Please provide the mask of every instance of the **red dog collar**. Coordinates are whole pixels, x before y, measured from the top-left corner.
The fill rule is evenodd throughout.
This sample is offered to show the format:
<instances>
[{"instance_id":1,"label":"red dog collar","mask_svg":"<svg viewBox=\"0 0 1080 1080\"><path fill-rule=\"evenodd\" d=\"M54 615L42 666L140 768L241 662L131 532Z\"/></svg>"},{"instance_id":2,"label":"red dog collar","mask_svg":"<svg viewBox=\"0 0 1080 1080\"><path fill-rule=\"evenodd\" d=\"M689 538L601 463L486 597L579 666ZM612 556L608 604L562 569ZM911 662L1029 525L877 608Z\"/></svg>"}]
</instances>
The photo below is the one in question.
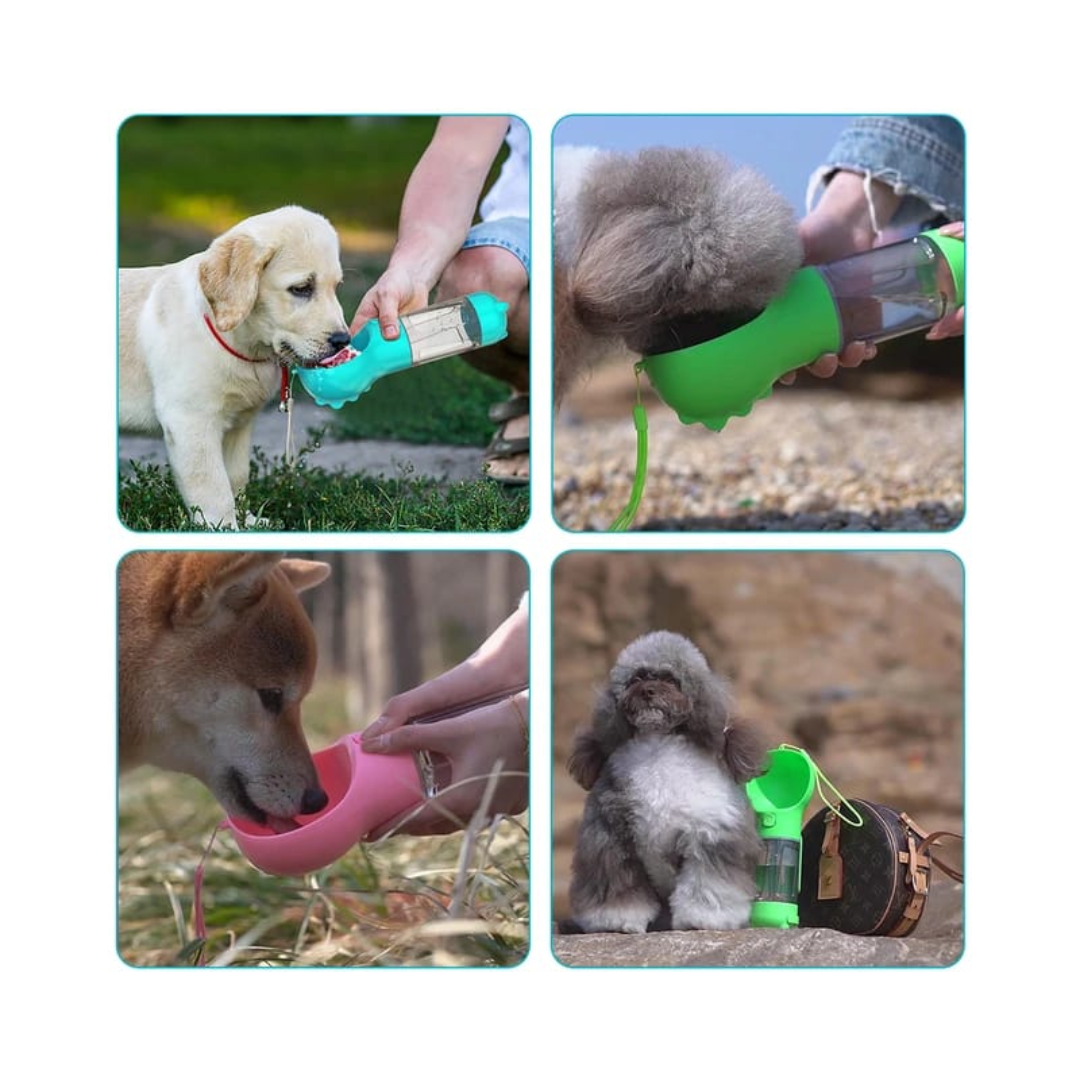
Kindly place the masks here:
<instances>
[{"instance_id":1,"label":"red dog collar","mask_svg":"<svg viewBox=\"0 0 1080 1080\"><path fill-rule=\"evenodd\" d=\"M203 318L204 322L211 334L221 347L231 355L243 361L250 363L263 363L268 361L245 356L228 344L217 330L209 316L204 313ZM288 365L279 361L281 376L279 398L279 406L283 411L287 410L290 395L289 374Z\"/></svg>"}]
</instances>

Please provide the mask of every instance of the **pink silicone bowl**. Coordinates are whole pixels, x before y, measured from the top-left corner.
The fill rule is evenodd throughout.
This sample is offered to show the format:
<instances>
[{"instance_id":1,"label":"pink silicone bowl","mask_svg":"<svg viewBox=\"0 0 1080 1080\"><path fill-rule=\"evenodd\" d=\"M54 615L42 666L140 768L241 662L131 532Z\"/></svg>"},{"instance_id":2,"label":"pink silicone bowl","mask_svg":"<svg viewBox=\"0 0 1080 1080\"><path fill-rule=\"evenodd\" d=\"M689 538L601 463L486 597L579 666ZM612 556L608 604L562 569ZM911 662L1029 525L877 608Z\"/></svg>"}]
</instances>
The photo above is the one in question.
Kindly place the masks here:
<instances>
[{"instance_id":1,"label":"pink silicone bowl","mask_svg":"<svg viewBox=\"0 0 1080 1080\"><path fill-rule=\"evenodd\" d=\"M228 817L228 825L239 847L254 866L274 875L299 875L325 867L343 855L374 828L424 800L420 779L413 755L376 755L364 753L358 733L351 733L313 756L320 782L330 801L318 814L297 816L298 828L283 833L242 818Z\"/></svg>"}]
</instances>

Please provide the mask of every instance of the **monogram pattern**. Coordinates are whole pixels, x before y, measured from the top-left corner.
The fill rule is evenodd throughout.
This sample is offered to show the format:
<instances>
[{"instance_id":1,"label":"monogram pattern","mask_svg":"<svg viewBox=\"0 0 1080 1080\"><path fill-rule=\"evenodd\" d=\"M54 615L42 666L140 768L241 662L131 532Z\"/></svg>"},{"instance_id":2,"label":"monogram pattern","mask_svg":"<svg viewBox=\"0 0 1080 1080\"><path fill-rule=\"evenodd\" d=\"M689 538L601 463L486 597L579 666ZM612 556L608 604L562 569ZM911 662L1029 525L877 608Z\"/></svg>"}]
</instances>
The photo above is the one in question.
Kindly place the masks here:
<instances>
[{"instance_id":1,"label":"monogram pattern","mask_svg":"<svg viewBox=\"0 0 1080 1080\"><path fill-rule=\"evenodd\" d=\"M908 829L893 808L861 800L849 800L863 819L862 827L840 820L839 854L842 864L842 891L838 899L818 899L819 866L828 810L824 808L804 825L799 907L800 926L827 928L854 935L888 935L897 924L913 894L905 865L900 862L899 853L907 850ZM897 936L905 936L914 928L914 924Z\"/></svg>"}]
</instances>

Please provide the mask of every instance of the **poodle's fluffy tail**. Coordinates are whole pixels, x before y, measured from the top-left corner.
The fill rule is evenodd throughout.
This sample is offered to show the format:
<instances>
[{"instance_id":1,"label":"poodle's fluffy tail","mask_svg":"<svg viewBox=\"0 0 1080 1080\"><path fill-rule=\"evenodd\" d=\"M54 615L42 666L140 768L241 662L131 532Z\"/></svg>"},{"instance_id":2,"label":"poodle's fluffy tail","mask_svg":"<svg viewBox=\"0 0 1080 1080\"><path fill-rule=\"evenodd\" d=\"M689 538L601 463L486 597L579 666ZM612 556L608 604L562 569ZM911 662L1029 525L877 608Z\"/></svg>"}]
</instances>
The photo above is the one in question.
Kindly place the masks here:
<instances>
[{"instance_id":1,"label":"poodle's fluffy tail","mask_svg":"<svg viewBox=\"0 0 1080 1080\"><path fill-rule=\"evenodd\" d=\"M750 168L735 166L717 153L698 149L652 148L633 154L598 153L578 187L573 251L565 253L567 301L584 329L597 337L622 339L633 352L647 353L657 326L689 315L756 313L780 292L803 259L794 211L766 180Z\"/></svg>"}]
</instances>

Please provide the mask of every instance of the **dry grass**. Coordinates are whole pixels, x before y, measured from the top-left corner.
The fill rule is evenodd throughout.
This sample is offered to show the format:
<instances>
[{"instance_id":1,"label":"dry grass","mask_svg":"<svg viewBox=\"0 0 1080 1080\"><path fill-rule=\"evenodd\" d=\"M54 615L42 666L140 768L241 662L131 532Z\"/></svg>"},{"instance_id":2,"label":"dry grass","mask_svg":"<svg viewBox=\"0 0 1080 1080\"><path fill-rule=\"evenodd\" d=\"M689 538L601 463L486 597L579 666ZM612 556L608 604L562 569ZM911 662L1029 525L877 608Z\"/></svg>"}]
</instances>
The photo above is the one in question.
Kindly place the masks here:
<instances>
[{"instance_id":1,"label":"dry grass","mask_svg":"<svg viewBox=\"0 0 1080 1080\"><path fill-rule=\"evenodd\" d=\"M500 819L487 828L440 837L390 837L373 845L358 845L332 866L301 878L275 878L251 867L226 830L214 831L224 815L208 792L192 779L147 769L123 777L118 802L118 953L126 963L140 967L208 965L240 967L379 966L499 967L519 964L528 949L528 830L523 819ZM203 864L202 904L206 937L196 934L196 878ZM310 742L318 748L341 732L320 734L308 723Z\"/></svg>"}]
</instances>

